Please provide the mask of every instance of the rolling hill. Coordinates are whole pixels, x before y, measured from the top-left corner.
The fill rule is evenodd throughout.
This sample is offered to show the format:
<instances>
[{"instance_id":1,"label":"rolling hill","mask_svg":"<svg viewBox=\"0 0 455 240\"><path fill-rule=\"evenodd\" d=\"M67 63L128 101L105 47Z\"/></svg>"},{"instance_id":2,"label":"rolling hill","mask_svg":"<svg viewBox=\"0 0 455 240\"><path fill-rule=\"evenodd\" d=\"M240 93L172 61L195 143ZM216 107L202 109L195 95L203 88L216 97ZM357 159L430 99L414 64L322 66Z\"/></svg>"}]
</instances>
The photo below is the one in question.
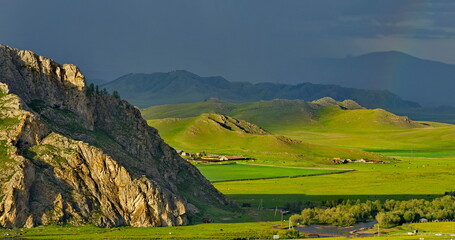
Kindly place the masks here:
<instances>
[{"instance_id":1,"label":"rolling hill","mask_svg":"<svg viewBox=\"0 0 455 240\"><path fill-rule=\"evenodd\" d=\"M141 111L145 119L178 118L194 117L204 113L216 113L223 114L248 121L258 125L269 131L275 131L291 129L301 129L306 127L327 129L342 128L352 131L363 131L422 127L423 125L412 121L405 117L400 117L381 109L368 110L364 108L354 101L350 100L346 100L342 102L338 102L331 98L327 97L311 102L307 102L302 100L292 100L278 99L267 101L234 104L217 99L212 99L202 102L186 104L165 105L150 107Z\"/></svg>"},{"instance_id":2,"label":"rolling hill","mask_svg":"<svg viewBox=\"0 0 455 240\"><path fill-rule=\"evenodd\" d=\"M221 77L202 77L186 71L176 71L167 73L139 74L128 74L101 86L101 88L105 88L111 92L115 90L119 92L122 97L135 105L143 108L156 105L186 103L202 101L206 99L215 97L223 100L237 103L276 99L298 99L310 101L328 96L337 100L352 99L364 106L368 108L377 108L377 107L389 109L419 107L420 105L414 102L405 101L398 96L386 90L365 90L353 88L345 88L335 85L327 85L307 83L302 83L295 85L272 83L258 83L254 84L246 82L230 82Z\"/></svg>"},{"instance_id":3,"label":"rolling hill","mask_svg":"<svg viewBox=\"0 0 455 240\"><path fill-rule=\"evenodd\" d=\"M176 128L163 124L167 121L175 121L168 118L178 118L183 121L196 117L204 113L216 113L247 121L257 125L269 132L278 135L323 146L360 149L392 156L431 156L435 155L442 156L455 156L455 125L431 122L421 122L413 121L406 117L396 115L381 109L365 109L353 101L349 100L338 102L330 98L325 98L310 102L299 100L285 100L279 99L275 100L236 104L214 99L196 103L155 106L142 110L143 117L148 120L156 119L148 122L154 126L160 122L160 126L156 125L162 134L170 139L173 134L166 131ZM168 120L159 120L165 118Z\"/></svg>"},{"instance_id":4,"label":"rolling hill","mask_svg":"<svg viewBox=\"0 0 455 240\"><path fill-rule=\"evenodd\" d=\"M255 125L243 120L238 120L228 116L212 113L206 113L195 117L181 118L171 118L148 120L148 124L159 130L159 134L174 148L181 149L192 152L202 152L222 154L241 154L250 157L257 158L259 162L265 161L266 162L281 160L285 160L290 165L295 164L312 166L331 163L326 160L333 157L355 158L376 158L387 159L378 154L363 151L354 149L345 149L306 143L299 140L272 134Z\"/></svg>"}]
</instances>

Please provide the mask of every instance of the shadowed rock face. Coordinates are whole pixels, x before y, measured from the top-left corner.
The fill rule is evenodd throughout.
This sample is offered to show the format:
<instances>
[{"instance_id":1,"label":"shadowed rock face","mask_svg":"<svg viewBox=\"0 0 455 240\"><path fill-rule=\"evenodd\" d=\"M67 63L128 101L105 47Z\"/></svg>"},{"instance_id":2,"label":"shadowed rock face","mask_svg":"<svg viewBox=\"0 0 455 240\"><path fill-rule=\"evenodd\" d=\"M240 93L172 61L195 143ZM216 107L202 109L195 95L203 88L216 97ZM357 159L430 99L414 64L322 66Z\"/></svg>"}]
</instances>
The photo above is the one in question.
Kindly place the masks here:
<instances>
[{"instance_id":1,"label":"shadowed rock face","mask_svg":"<svg viewBox=\"0 0 455 240\"><path fill-rule=\"evenodd\" d=\"M60 65L49 59L37 55L29 51L23 51L0 45L0 225L4 227L30 227L43 224L69 223L77 225L90 223L99 226L109 226L128 225L140 227L185 225L189 222L188 217L204 211L206 205L217 208L230 207L230 202L201 175L197 169L180 158L159 136L156 130L148 126L137 109L125 101L106 95L86 93L85 78L74 65Z\"/></svg>"}]
</instances>

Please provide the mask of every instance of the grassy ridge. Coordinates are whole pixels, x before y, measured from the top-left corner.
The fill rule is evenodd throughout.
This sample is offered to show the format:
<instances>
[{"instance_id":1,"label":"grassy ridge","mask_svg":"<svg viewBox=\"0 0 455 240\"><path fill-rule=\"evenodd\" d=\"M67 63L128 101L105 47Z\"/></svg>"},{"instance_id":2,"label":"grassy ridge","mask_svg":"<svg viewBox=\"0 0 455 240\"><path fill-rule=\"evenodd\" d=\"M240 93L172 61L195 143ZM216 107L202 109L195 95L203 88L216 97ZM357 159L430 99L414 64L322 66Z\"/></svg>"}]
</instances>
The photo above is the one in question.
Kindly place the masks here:
<instances>
[{"instance_id":1,"label":"grassy ridge","mask_svg":"<svg viewBox=\"0 0 455 240\"><path fill-rule=\"evenodd\" d=\"M215 99L210 99L204 102L184 104L164 105L147 108L141 111L145 119L182 118L193 117L198 116L204 113L217 113L230 116L238 119L242 119L260 126L270 131L299 129L302 126L311 126L325 128L347 128L352 130L361 129L367 127L364 131L371 130L398 129L404 128L424 127L418 123L413 122L406 118L397 116L393 114L380 109L370 110L364 109L354 101L348 100L342 102L338 102L330 98L324 98L312 102L308 102L300 100L291 100L277 99L273 100L235 104Z\"/></svg>"},{"instance_id":2,"label":"grassy ridge","mask_svg":"<svg viewBox=\"0 0 455 240\"><path fill-rule=\"evenodd\" d=\"M203 151L211 153L228 154L241 154L250 157L256 158L258 163L285 165L316 166L327 164L329 158L337 157L348 158L384 158L380 155L375 153L371 153L356 149L348 149L312 144L272 134L252 134L245 131L245 127L235 129L231 127L229 121L225 121L220 124L219 119L224 118L222 115L214 114L202 114L201 116L179 119L175 118L167 119L149 120L148 123L159 130L159 133L167 143L177 149L182 149L192 152L199 152ZM232 122L236 119L230 119Z\"/></svg>"}]
</instances>

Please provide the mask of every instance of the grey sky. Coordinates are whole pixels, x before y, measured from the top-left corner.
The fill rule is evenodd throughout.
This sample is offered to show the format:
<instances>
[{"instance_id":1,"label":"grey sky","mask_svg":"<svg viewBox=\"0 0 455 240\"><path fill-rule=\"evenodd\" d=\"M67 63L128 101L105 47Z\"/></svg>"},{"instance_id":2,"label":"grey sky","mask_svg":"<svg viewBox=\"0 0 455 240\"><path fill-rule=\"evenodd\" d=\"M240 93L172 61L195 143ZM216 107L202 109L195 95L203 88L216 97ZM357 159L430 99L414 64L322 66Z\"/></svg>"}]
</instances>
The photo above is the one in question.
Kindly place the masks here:
<instances>
[{"instance_id":1,"label":"grey sky","mask_svg":"<svg viewBox=\"0 0 455 240\"><path fill-rule=\"evenodd\" d=\"M220 75L232 81L269 81L276 82L295 70L286 67L301 59L311 57L343 57L347 55L358 55L374 51L399 50L418 57L451 63L455 63L455 1L355 0L344 1L340 0L270 1L261 0L229 1L205 0L180 1L170 0L157 1L135 0L126 1L108 0L38 0L0 0L0 43L21 49L29 49L63 63L73 63L79 66L88 77L112 80L120 75L132 72L150 72L184 69L203 76Z\"/></svg>"}]
</instances>

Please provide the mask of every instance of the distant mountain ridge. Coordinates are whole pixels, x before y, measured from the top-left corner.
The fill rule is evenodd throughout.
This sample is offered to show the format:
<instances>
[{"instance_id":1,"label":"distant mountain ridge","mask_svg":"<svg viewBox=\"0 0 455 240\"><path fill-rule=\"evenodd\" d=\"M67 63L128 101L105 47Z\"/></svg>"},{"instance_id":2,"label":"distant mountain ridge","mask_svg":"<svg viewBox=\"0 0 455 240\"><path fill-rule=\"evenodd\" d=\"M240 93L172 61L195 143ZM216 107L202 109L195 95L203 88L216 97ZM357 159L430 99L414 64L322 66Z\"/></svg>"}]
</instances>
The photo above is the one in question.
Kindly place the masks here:
<instances>
[{"instance_id":1,"label":"distant mountain ridge","mask_svg":"<svg viewBox=\"0 0 455 240\"><path fill-rule=\"evenodd\" d=\"M300 82L303 78L307 81L325 84L338 84L342 86L366 89L386 89L396 94L405 99L412 101L417 101L425 106L453 105L455 101L455 95L451 93L455 87L455 65L418 58L398 51L388 51L384 52L374 52L354 57L342 58L330 58L304 59L288 67L296 70L295 74L299 78L283 77L282 82L289 84L294 84Z\"/></svg>"},{"instance_id":2,"label":"distant mountain ridge","mask_svg":"<svg viewBox=\"0 0 455 240\"><path fill-rule=\"evenodd\" d=\"M339 101L347 99L351 99L368 108L381 108L390 109L420 107L418 103L403 100L398 96L386 90L364 90L352 88L346 88L335 85L329 85L306 83L302 83L295 85L272 83L258 83L254 84L246 82L230 82L220 76L212 77L201 77L193 73L181 70L167 73L139 74L128 74L101 86L102 88L106 88L110 91L119 91L121 96L125 99L139 107L143 108L158 105L197 102L213 97L232 102L250 102L262 100L281 99L298 99L308 101L319 99L325 97L331 97Z\"/></svg>"}]
</instances>

